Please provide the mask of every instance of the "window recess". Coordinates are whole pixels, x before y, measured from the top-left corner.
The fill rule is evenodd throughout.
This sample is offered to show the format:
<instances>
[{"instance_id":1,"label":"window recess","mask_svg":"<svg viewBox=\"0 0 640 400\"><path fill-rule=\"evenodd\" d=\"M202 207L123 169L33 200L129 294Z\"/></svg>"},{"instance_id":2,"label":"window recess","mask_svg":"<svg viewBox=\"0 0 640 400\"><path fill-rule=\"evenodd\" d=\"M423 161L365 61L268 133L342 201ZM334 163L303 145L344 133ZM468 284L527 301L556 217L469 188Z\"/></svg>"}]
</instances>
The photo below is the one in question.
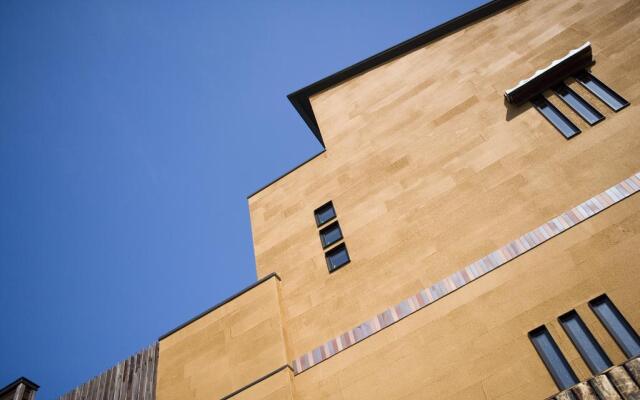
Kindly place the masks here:
<instances>
[{"instance_id":1,"label":"window recess","mask_svg":"<svg viewBox=\"0 0 640 400\"><path fill-rule=\"evenodd\" d=\"M558 317L559 323L595 377L588 382L594 381L600 387L597 377L612 377L611 372L617 367L613 367L611 360L579 315L574 309ZM635 357L640 356L640 338L624 317L607 296L604 294L588 302L589 306L629 359L624 365L628 367L629 363L640 359ZM543 325L529 332L529 338L550 374L560 390L565 390L579 383L576 376L545 325ZM619 384L628 385L621 375ZM621 387L616 382L617 389ZM574 393L577 388L573 388Z\"/></svg>"},{"instance_id":2,"label":"window recess","mask_svg":"<svg viewBox=\"0 0 640 400\"><path fill-rule=\"evenodd\" d=\"M535 329L529 333L529 337L532 343L552 377L554 381L560 390L564 390L578 383L577 377L547 329L544 325Z\"/></svg>"},{"instance_id":3,"label":"window recess","mask_svg":"<svg viewBox=\"0 0 640 400\"><path fill-rule=\"evenodd\" d=\"M563 114L551 103L542 95L538 95L531 100L532 103L536 110L542 114L566 139L569 139L580 133L581 131L576 125Z\"/></svg>"},{"instance_id":4,"label":"window recess","mask_svg":"<svg viewBox=\"0 0 640 400\"><path fill-rule=\"evenodd\" d=\"M344 243L342 243L335 247L334 247L325 253L328 268L330 272L332 272L345 265L349 263L350 261L349 255L346 247Z\"/></svg>"},{"instance_id":5,"label":"window recess","mask_svg":"<svg viewBox=\"0 0 640 400\"><path fill-rule=\"evenodd\" d=\"M332 220L336 218L335 210L331 201L329 201L314 211L315 221L316 219L316 225L319 227Z\"/></svg>"},{"instance_id":6,"label":"window recess","mask_svg":"<svg viewBox=\"0 0 640 400\"><path fill-rule=\"evenodd\" d=\"M324 249L339 241L343 239L342 232L339 225L338 220L329 225L319 231L321 242Z\"/></svg>"},{"instance_id":7,"label":"window recess","mask_svg":"<svg viewBox=\"0 0 640 400\"><path fill-rule=\"evenodd\" d=\"M319 235L322 247L324 251L325 258L329 272L333 272L350 262L349 254L345 244L342 230L337 219L337 215L333 203L329 201L314 211L314 215L317 227L319 228Z\"/></svg>"},{"instance_id":8,"label":"window recess","mask_svg":"<svg viewBox=\"0 0 640 400\"><path fill-rule=\"evenodd\" d=\"M640 355L640 340L639 336L616 307L606 295L603 295L589 302L590 307L625 354L629 358Z\"/></svg>"},{"instance_id":9,"label":"window recess","mask_svg":"<svg viewBox=\"0 0 640 400\"><path fill-rule=\"evenodd\" d=\"M558 318L559 322L582 357L585 361L591 371L594 375L600 373L613 365L609 358L582 320L574 309Z\"/></svg>"},{"instance_id":10,"label":"window recess","mask_svg":"<svg viewBox=\"0 0 640 400\"><path fill-rule=\"evenodd\" d=\"M586 71L583 71L575 76L576 80L584 87L588 90L609 107L613 110L617 112L629 105L629 102L590 73Z\"/></svg>"},{"instance_id":11,"label":"window recess","mask_svg":"<svg viewBox=\"0 0 640 400\"><path fill-rule=\"evenodd\" d=\"M590 125L594 125L603 120L604 116L595 108L564 83L560 83L553 88L554 93L577 114Z\"/></svg>"}]
</instances>

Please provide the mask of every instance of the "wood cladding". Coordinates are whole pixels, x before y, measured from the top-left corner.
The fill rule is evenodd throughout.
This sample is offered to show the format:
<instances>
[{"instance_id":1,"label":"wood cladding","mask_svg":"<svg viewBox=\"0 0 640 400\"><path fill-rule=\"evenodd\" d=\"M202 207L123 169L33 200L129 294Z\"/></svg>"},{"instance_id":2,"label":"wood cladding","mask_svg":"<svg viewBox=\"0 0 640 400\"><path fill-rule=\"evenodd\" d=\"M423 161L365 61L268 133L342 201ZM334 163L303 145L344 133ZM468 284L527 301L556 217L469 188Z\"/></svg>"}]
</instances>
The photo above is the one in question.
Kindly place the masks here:
<instances>
[{"instance_id":1,"label":"wood cladding","mask_svg":"<svg viewBox=\"0 0 640 400\"><path fill-rule=\"evenodd\" d=\"M640 377L637 376L637 370L640 365L640 357L629 360L621 365L612 367L603 373L563 391L548 399L551 400L623 400L636 400L640 399Z\"/></svg>"},{"instance_id":2,"label":"wood cladding","mask_svg":"<svg viewBox=\"0 0 640 400\"><path fill-rule=\"evenodd\" d=\"M158 342L153 344L108 370L60 397L58 400L155 400L155 387L158 356Z\"/></svg>"}]
</instances>

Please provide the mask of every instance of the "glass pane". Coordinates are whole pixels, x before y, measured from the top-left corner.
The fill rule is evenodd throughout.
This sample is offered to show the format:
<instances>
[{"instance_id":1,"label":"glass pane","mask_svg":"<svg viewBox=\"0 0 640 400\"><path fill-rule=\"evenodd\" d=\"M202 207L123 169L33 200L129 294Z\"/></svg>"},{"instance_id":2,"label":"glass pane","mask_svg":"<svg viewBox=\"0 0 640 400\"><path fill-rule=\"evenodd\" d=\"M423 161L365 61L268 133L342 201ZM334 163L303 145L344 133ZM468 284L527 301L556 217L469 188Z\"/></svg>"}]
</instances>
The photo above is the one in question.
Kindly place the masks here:
<instances>
[{"instance_id":1,"label":"glass pane","mask_svg":"<svg viewBox=\"0 0 640 400\"><path fill-rule=\"evenodd\" d=\"M342 239L342 235L341 230L337 221L336 222L322 229L320 232L321 241L324 248Z\"/></svg>"},{"instance_id":2,"label":"glass pane","mask_svg":"<svg viewBox=\"0 0 640 400\"><path fill-rule=\"evenodd\" d=\"M542 95L538 95L531 100L532 103L537 110L559 131L568 139L576 135L581 132L577 127Z\"/></svg>"},{"instance_id":3,"label":"glass pane","mask_svg":"<svg viewBox=\"0 0 640 400\"><path fill-rule=\"evenodd\" d=\"M588 303L611 335L622 349L626 356L630 358L640 355L640 339L637 334L611 301L606 296L602 296Z\"/></svg>"},{"instance_id":4,"label":"glass pane","mask_svg":"<svg viewBox=\"0 0 640 400\"><path fill-rule=\"evenodd\" d=\"M629 102L588 72L585 71L575 76L576 80L608 106L616 112L629 105Z\"/></svg>"},{"instance_id":5,"label":"glass pane","mask_svg":"<svg viewBox=\"0 0 640 400\"><path fill-rule=\"evenodd\" d=\"M597 374L612 366L611 361L593 336L577 313L578 312L572 311L559 318L561 324L577 349L589 367L593 374Z\"/></svg>"},{"instance_id":6,"label":"glass pane","mask_svg":"<svg viewBox=\"0 0 640 400\"><path fill-rule=\"evenodd\" d=\"M314 211L317 224L319 226L335 218L336 216L335 211L333 207L332 202L329 202Z\"/></svg>"},{"instance_id":7,"label":"glass pane","mask_svg":"<svg viewBox=\"0 0 640 400\"><path fill-rule=\"evenodd\" d=\"M603 120L604 116L595 108L570 88L563 83L561 83L553 89L556 94L584 120L591 125L593 125Z\"/></svg>"},{"instance_id":8,"label":"glass pane","mask_svg":"<svg viewBox=\"0 0 640 400\"><path fill-rule=\"evenodd\" d=\"M327 252L326 255L327 262L330 272L346 264L350 261L346 247L344 244L341 244Z\"/></svg>"},{"instance_id":9,"label":"glass pane","mask_svg":"<svg viewBox=\"0 0 640 400\"><path fill-rule=\"evenodd\" d=\"M571 368L555 342L546 328L543 326L529 333L529 337L556 384L562 390L566 389L578 383L578 379Z\"/></svg>"}]
</instances>

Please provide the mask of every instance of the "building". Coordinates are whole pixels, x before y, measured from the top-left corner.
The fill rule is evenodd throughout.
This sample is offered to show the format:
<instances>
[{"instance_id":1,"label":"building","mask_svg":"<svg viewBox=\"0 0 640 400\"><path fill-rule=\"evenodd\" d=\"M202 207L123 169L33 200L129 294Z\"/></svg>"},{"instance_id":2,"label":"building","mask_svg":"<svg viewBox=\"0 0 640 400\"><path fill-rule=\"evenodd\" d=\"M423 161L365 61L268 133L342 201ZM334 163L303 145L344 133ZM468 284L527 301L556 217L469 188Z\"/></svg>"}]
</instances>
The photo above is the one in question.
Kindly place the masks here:
<instances>
[{"instance_id":1,"label":"building","mask_svg":"<svg viewBox=\"0 0 640 400\"><path fill-rule=\"evenodd\" d=\"M21 377L2 388L0 388L0 400L34 400L39 386L30 380L24 377Z\"/></svg>"},{"instance_id":2,"label":"building","mask_svg":"<svg viewBox=\"0 0 640 400\"><path fill-rule=\"evenodd\" d=\"M634 0L494 1L289 95L289 99L326 150L249 196L258 282L168 333L145 350L62 397L66 399L90 398L179 400L250 399L639 399L640 375L640 199L640 117L640 2Z\"/></svg>"}]
</instances>

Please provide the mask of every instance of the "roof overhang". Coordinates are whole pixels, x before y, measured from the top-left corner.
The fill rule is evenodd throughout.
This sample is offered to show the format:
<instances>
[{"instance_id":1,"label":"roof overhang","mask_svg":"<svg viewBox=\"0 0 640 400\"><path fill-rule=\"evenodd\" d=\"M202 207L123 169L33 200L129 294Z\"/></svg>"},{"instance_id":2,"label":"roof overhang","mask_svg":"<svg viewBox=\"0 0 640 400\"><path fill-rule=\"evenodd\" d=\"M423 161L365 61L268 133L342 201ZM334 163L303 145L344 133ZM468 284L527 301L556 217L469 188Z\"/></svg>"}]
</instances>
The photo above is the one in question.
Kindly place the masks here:
<instances>
[{"instance_id":1,"label":"roof overhang","mask_svg":"<svg viewBox=\"0 0 640 400\"><path fill-rule=\"evenodd\" d=\"M20 384L22 383L23 384L30 389L36 391L39 389L39 385L30 380L25 377L21 377L19 378L0 389L0 396L10 392Z\"/></svg>"},{"instance_id":2,"label":"roof overhang","mask_svg":"<svg viewBox=\"0 0 640 400\"><path fill-rule=\"evenodd\" d=\"M316 94L387 62L446 36L505 9L514 4L525 0L493 0L470 11L379 53L292 93L287 96L290 101L320 143L324 146L324 142L309 99Z\"/></svg>"}]
</instances>

